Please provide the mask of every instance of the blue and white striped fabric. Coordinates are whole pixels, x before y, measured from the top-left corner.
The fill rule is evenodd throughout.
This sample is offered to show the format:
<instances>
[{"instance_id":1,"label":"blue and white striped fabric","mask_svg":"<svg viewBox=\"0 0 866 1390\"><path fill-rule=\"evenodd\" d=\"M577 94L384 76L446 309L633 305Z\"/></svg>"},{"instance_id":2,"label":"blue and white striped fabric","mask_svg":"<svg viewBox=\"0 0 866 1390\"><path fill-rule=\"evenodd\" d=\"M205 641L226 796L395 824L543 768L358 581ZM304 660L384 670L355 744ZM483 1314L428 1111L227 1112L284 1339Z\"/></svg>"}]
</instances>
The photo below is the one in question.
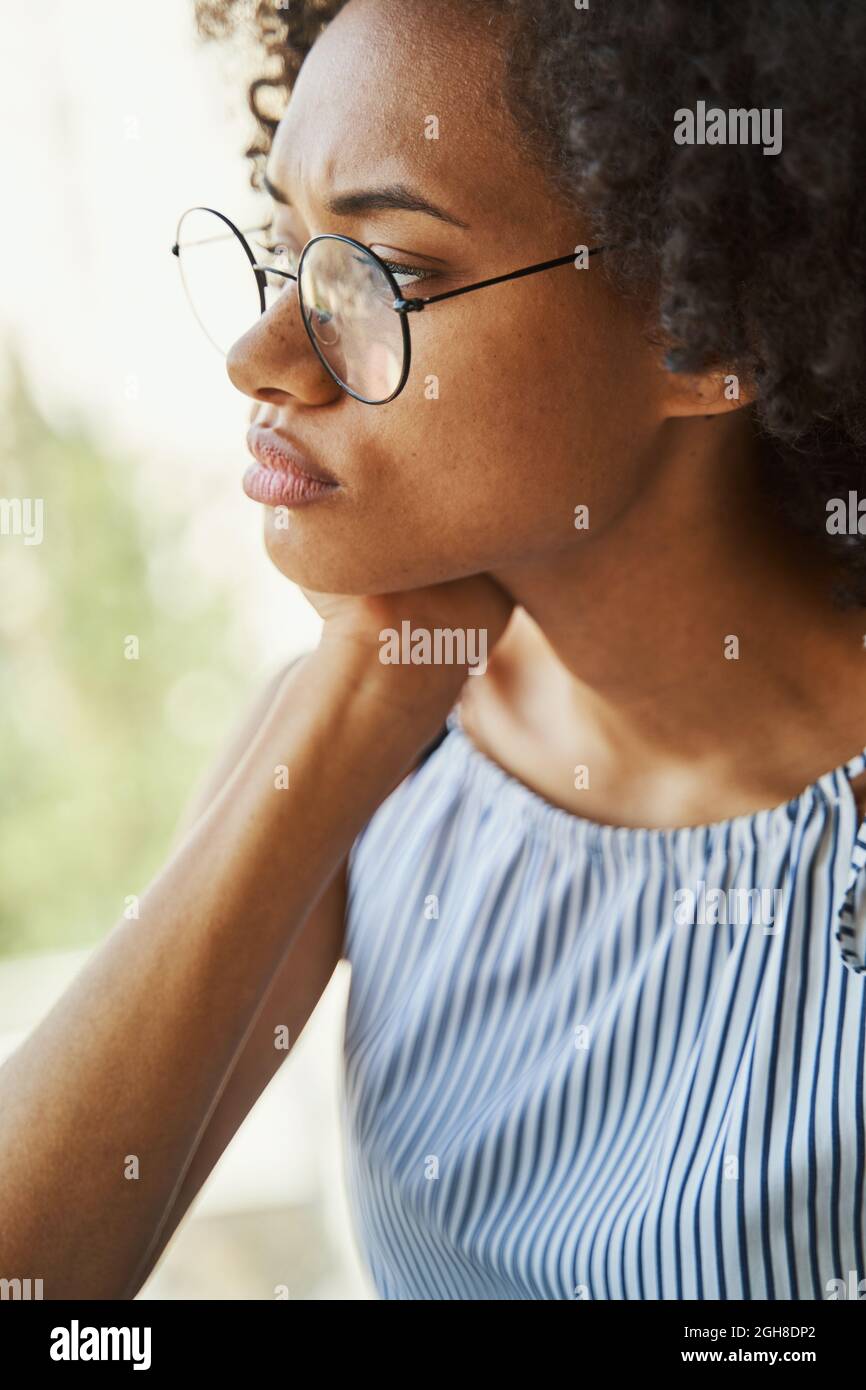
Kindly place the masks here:
<instances>
[{"instance_id":1,"label":"blue and white striped fabric","mask_svg":"<svg viewBox=\"0 0 866 1390\"><path fill-rule=\"evenodd\" d=\"M556 808L506 773L475 747L452 711L445 739L379 808L351 849L345 951L352 968L344 1048L343 1101L347 1172L357 1235L380 1296L393 1299L692 1299L813 1300L851 1296L866 1273L866 990L863 887L866 844L850 780L866 768L862 753L783 806L698 828L651 830L603 826Z\"/></svg>"}]
</instances>

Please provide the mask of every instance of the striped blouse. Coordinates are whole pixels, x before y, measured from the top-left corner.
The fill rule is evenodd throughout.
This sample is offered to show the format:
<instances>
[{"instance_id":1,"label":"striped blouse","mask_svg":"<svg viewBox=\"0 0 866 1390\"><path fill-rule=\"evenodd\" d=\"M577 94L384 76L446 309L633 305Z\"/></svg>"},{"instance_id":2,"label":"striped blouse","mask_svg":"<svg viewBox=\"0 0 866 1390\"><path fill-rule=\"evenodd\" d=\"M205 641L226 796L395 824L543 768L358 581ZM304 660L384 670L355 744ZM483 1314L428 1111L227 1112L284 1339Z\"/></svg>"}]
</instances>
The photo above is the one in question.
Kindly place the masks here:
<instances>
[{"instance_id":1,"label":"striped blouse","mask_svg":"<svg viewBox=\"0 0 866 1390\"><path fill-rule=\"evenodd\" d=\"M341 1082L346 1169L356 1234L379 1296L391 1299L684 1299L811 1300L851 1296L866 1275L864 1201L866 1153L866 837L849 780L866 769L866 751L825 775L785 805L704 826L673 829L624 828L596 823L554 806L488 759L469 738L454 709L434 750L375 812L350 851L344 956L352 963Z\"/></svg>"}]
</instances>

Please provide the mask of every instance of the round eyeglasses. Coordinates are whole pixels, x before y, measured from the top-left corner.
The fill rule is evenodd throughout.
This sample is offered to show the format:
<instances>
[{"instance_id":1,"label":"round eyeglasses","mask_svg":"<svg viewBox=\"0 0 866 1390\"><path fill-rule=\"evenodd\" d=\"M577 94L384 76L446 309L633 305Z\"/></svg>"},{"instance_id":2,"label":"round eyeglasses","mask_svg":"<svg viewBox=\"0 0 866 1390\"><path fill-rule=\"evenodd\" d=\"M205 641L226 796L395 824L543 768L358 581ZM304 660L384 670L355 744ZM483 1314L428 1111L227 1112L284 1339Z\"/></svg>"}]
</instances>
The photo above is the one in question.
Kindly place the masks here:
<instances>
[{"instance_id":1,"label":"round eyeglasses","mask_svg":"<svg viewBox=\"0 0 866 1390\"><path fill-rule=\"evenodd\" d=\"M172 252L178 258L183 284L194 315L213 346L223 355L276 301L288 283L294 281L304 328L322 365L343 390L364 404L385 404L399 395L408 377L412 352L407 313L421 311L431 304L484 287L565 264L577 264L577 253L596 254L606 248L577 248L567 255L433 296L405 298L392 270L374 251L350 237L328 233L311 238L298 255L285 245L273 246L261 239L267 228L240 230L226 215L207 207L192 207L181 216Z\"/></svg>"}]
</instances>

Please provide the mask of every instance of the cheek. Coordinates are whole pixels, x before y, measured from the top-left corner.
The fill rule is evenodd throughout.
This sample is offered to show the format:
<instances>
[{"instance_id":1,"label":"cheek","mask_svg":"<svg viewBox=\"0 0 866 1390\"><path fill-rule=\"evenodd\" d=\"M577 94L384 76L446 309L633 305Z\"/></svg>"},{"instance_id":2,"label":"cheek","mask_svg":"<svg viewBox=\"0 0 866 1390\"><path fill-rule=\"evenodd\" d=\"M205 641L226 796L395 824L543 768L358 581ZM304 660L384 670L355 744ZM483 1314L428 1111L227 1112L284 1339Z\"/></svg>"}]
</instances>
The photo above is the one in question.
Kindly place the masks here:
<instances>
[{"instance_id":1,"label":"cheek","mask_svg":"<svg viewBox=\"0 0 866 1390\"><path fill-rule=\"evenodd\" d=\"M362 593L417 587L514 563L538 561L574 545L582 534L575 528L575 508L589 507L594 535L615 517L640 479L651 410L638 353L608 322L589 333L586 320L564 315L555 321L530 305L521 313L466 315L414 333L412 371L401 396L389 406L369 407L344 428L352 440L347 491L336 502L289 513L285 530L277 527L273 510L265 509L266 550L280 572L307 587L329 592Z\"/></svg>"},{"instance_id":2,"label":"cheek","mask_svg":"<svg viewBox=\"0 0 866 1390\"><path fill-rule=\"evenodd\" d=\"M634 446L645 410L635 375L636 354L627 352L618 335L598 333L591 352L587 324L564 314L555 320L531 304L507 315L473 314L448 341L432 334L415 357L420 374L404 389L416 428L402 431L406 441L400 470L390 481L403 514L438 518L452 538L486 543L495 539L503 546L555 546L573 531L574 506L593 505L599 521L619 507L623 490L635 485L641 449ZM432 379L433 395L424 388Z\"/></svg>"}]
</instances>

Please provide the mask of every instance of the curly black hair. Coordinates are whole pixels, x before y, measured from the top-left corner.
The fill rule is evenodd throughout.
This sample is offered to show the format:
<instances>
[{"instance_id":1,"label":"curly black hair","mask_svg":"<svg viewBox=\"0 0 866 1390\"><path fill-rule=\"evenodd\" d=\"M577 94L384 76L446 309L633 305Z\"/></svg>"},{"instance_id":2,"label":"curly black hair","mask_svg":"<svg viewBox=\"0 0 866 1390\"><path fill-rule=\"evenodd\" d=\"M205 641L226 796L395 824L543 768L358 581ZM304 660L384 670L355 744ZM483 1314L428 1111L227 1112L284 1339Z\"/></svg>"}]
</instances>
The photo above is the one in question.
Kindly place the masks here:
<instances>
[{"instance_id":1,"label":"curly black hair","mask_svg":"<svg viewBox=\"0 0 866 1390\"><path fill-rule=\"evenodd\" d=\"M866 204L861 193L866 177L866 4L853 0L592 0L584 12L570 0L460 0L467 6L499 12L507 22L507 99L517 124L552 182L590 221L593 236L618 248L610 269L625 287L651 287L666 364L674 372L726 365L755 391L754 420L760 435L769 494L794 525L819 540L840 561L836 598L866 607L866 537L827 533L827 500L866 488L866 280ZM298 70L314 41L347 0L219 0L194 0L197 27L204 38L224 37L251 23L260 44L261 71L249 87L249 102L258 134L246 152L252 163L251 182L258 188L265 157ZM782 110L785 138L780 153L765 156L759 146L679 144L673 139L675 111L695 108L699 100L708 107Z\"/></svg>"}]
</instances>

